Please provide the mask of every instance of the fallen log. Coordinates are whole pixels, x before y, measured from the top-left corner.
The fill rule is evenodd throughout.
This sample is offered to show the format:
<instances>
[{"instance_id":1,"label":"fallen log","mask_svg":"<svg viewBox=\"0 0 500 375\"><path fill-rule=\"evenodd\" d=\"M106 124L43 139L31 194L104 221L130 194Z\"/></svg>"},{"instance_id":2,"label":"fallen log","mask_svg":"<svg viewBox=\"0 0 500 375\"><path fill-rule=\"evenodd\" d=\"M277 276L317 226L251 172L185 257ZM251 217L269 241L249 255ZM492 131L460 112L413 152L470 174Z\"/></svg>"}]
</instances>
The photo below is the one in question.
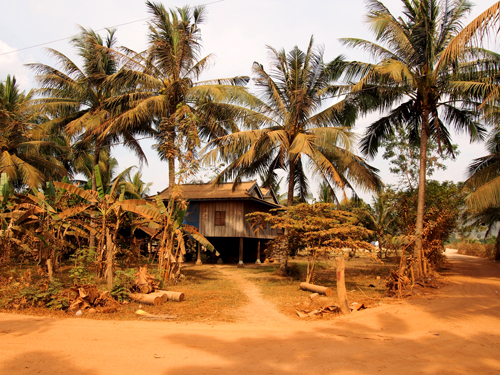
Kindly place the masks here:
<instances>
[{"instance_id":1,"label":"fallen log","mask_svg":"<svg viewBox=\"0 0 500 375\"><path fill-rule=\"evenodd\" d=\"M320 286L304 282L300 284L300 289L307 291L310 291L316 293L322 294L327 296L331 296L333 295L333 291L328 287Z\"/></svg>"},{"instance_id":2,"label":"fallen log","mask_svg":"<svg viewBox=\"0 0 500 375\"><path fill-rule=\"evenodd\" d=\"M184 293L180 292L169 291L163 290L158 290L157 293L162 293L167 295L168 301L172 301L181 302L183 301L185 297Z\"/></svg>"},{"instance_id":3,"label":"fallen log","mask_svg":"<svg viewBox=\"0 0 500 375\"><path fill-rule=\"evenodd\" d=\"M131 293L129 295L131 299L137 302L148 304L156 306L159 306L165 303L164 297L163 296L156 293L145 294L137 293Z\"/></svg>"}]
</instances>

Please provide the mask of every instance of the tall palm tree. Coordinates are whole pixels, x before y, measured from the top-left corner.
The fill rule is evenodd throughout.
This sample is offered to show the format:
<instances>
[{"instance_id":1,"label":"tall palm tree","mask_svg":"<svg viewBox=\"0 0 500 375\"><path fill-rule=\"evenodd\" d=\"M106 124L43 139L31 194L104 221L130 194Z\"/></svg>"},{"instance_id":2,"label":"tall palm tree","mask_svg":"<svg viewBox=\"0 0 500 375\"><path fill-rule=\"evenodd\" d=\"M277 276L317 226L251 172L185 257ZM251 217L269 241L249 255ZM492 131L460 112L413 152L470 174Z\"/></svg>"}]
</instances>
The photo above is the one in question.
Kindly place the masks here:
<instances>
[{"instance_id":1,"label":"tall palm tree","mask_svg":"<svg viewBox=\"0 0 500 375\"><path fill-rule=\"evenodd\" d=\"M500 127L497 127L491 134L486 144L488 155L476 159L469 165L468 172L468 179L466 180L465 187L472 190L472 194L468 197L468 204L470 208L476 211L482 211L491 207L500 206Z\"/></svg>"},{"instance_id":2,"label":"tall palm tree","mask_svg":"<svg viewBox=\"0 0 500 375\"><path fill-rule=\"evenodd\" d=\"M32 104L33 91L26 93L20 90L15 78L8 76L6 80L0 84L0 173L5 172L15 187L20 188L24 186L33 187L40 187L44 182L52 177L61 178L68 173L61 162L57 157L63 152L63 148L58 146L51 138L43 124L45 120Z\"/></svg>"},{"instance_id":3,"label":"tall palm tree","mask_svg":"<svg viewBox=\"0 0 500 375\"><path fill-rule=\"evenodd\" d=\"M345 101L324 106L324 102L335 94L337 89L332 83L342 65L341 57L327 66L323 63L323 48L314 48L312 36L308 48L305 52L296 47L288 53L268 47L272 58L271 69L269 73L257 61L253 65L253 71L256 76L255 83L261 94L260 108L251 116L252 123L249 130L240 131L218 138L207 145L211 151L206 155L209 162L219 158L230 164L218 175L217 182L233 179L237 182L257 174L275 176L274 170L281 169L286 170L288 175L288 189L287 204L292 207L294 194L297 190L299 197L303 202L309 192L306 170L310 171L320 179L335 187L354 189L354 186L374 190L381 185L376 169L368 165L359 157L352 153L351 145L355 135L348 129L355 117L356 108L353 102ZM260 129L253 126L256 121L262 124Z\"/></svg>"},{"instance_id":4,"label":"tall palm tree","mask_svg":"<svg viewBox=\"0 0 500 375\"><path fill-rule=\"evenodd\" d=\"M47 50L61 65L61 70L44 64L36 63L27 65L38 74L36 78L41 87L36 92L43 97L38 100L40 106L52 119L49 124L58 128L63 127L65 132L70 136L73 143L73 160L76 168L83 166L88 155L92 155L92 190L96 191L95 166L99 164L102 151L109 148L118 143L122 143L136 154L142 162L147 158L135 137L139 135L150 134L148 127L134 128L114 128L110 131L109 124L114 115L106 105L106 100L124 91L126 87L115 87L103 84L106 79L118 71L119 67L119 62L110 51L116 44L115 30L109 30L105 39L93 31L82 28L80 34L74 37L71 41L83 63L81 68L65 55L53 49Z\"/></svg>"},{"instance_id":5,"label":"tall palm tree","mask_svg":"<svg viewBox=\"0 0 500 375\"><path fill-rule=\"evenodd\" d=\"M146 5L152 17L149 27L149 41L147 50L139 54L126 48L120 57L124 62L124 67L108 80L112 86L134 87L133 91L123 94L109 101L110 108L128 108L113 121L113 127L124 128L148 124L155 126L158 143L156 147L161 159L168 161L169 187L175 184L176 159L181 162L181 167L196 165L197 156L196 152L201 140L207 140L226 133L233 125L235 116L239 115L246 110L236 104L242 102L248 104L252 98L241 85L248 83L248 77L239 77L206 81L198 81L199 77L207 68L213 59L212 55L200 57L201 41L201 31L199 27L204 21L206 13L204 7L186 7L168 10L162 5L147 1Z\"/></svg>"},{"instance_id":6,"label":"tall palm tree","mask_svg":"<svg viewBox=\"0 0 500 375\"><path fill-rule=\"evenodd\" d=\"M417 276L422 275L422 238L425 192L425 175L427 160L427 146L429 137L437 141L441 152L453 154L451 137L447 126L452 125L458 130L469 133L471 141L483 139L485 131L478 123L477 113L464 96L456 94L467 87L453 83L461 72L484 68L484 63L493 57L491 53L480 48L470 48L471 43L481 39L491 25L499 20L500 6L498 2L483 13L467 26L462 28L463 19L471 9L471 3L465 0L423 0L403 1L403 16L396 19L381 1L369 0L367 21L380 44L360 39L341 39L345 45L365 50L379 61L373 64L356 62L351 64L349 78L360 78L351 92L375 97L378 102L377 108L391 109L390 113L371 124L367 129L361 144L363 153L373 157L377 152L381 141L394 134L395 125L402 124L410 135L410 141L420 145L419 187L416 226L416 239L414 253L417 260Z\"/></svg>"}]
</instances>

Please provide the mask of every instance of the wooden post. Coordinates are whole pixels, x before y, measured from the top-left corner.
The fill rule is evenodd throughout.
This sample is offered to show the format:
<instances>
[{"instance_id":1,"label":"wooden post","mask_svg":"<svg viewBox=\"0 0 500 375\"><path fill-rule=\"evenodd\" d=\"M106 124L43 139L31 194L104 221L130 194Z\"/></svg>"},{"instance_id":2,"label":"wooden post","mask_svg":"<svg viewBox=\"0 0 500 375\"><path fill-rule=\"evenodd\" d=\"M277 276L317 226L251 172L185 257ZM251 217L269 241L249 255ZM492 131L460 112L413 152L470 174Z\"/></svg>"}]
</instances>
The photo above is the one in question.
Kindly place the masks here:
<instances>
[{"instance_id":1,"label":"wooden post","mask_svg":"<svg viewBox=\"0 0 500 375\"><path fill-rule=\"evenodd\" d=\"M257 264L261 264L260 258L261 254L260 249L261 243L260 239L258 239L257 250L257 259L255 263Z\"/></svg>"},{"instance_id":2,"label":"wooden post","mask_svg":"<svg viewBox=\"0 0 500 375\"><path fill-rule=\"evenodd\" d=\"M351 312L347 298L347 294L345 284L345 264L344 257L342 256L336 258L337 272L337 291L339 300L339 304L341 309L344 314L350 314Z\"/></svg>"},{"instance_id":3,"label":"wooden post","mask_svg":"<svg viewBox=\"0 0 500 375\"><path fill-rule=\"evenodd\" d=\"M240 268L244 267L243 258L243 237L240 237L239 248L239 262L237 267Z\"/></svg>"},{"instance_id":4,"label":"wooden post","mask_svg":"<svg viewBox=\"0 0 500 375\"><path fill-rule=\"evenodd\" d=\"M196 265L200 266L202 265L201 256L201 245L198 241L197 246L197 258Z\"/></svg>"},{"instance_id":5,"label":"wooden post","mask_svg":"<svg viewBox=\"0 0 500 375\"><path fill-rule=\"evenodd\" d=\"M47 259L46 262L48 272L48 276L50 281L53 281L53 266L52 259Z\"/></svg>"}]
</instances>

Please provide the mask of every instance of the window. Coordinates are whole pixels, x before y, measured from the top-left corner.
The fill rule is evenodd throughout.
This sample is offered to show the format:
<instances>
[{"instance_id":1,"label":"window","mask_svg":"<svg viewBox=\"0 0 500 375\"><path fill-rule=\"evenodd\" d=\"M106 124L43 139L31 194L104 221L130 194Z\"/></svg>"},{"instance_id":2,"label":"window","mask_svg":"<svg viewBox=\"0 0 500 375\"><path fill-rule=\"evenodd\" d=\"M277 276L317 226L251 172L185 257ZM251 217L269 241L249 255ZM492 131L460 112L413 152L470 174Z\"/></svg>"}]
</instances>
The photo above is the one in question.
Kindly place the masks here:
<instances>
[{"instance_id":1,"label":"window","mask_svg":"<svg viewBox=\"0 0 500 375\"><path fill-rule=\"evenodd\" d=\"M224 211L215 211L215 226L225 226L225 217L226 212Z\"/></svg>"}]
</instances>

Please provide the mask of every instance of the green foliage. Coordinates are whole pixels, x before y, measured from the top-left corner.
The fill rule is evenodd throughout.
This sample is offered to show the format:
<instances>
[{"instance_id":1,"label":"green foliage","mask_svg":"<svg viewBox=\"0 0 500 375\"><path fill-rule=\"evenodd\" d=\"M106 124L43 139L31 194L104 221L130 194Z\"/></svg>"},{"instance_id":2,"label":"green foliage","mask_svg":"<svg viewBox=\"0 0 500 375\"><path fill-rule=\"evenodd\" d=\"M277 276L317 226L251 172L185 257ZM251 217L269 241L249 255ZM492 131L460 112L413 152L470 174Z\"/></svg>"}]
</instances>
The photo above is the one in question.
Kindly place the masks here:
<instances>
[{"instance_id":1,"label":"green foliage","mask_svg":"<svg viewBox=\"0 0 500 375\"><path fill-rule=\"evenodd\" d=\"M75 285L84 284L88 284L92 282L93 278L93 274L90 270L93 265L95 265L95 262L97 254L95 249L87 248L79 248L70 257L70 259L74 264L73 268L69 271L70 277Z\"/></svg>"},{"instance_id":2,"label":"green foliage","mask_svg":"<svg viewBox=\"0 0 500 375\"><path fill-rule=\"evenodd\" d=\"M26 271L23 275L19 275L13 272L7 277L0 276L0 307L8 308L23 309L33 307L46 307L52 309L63 309L68 307L68 300L63 294L63 285L59 280L55 278L51 281L40 269L34 272L30 270Z\"/></svg>"},{"instance_id":3,"label":"green foliage","mask_svg":"<svg viewBox=\"0 0 500 375\"><path fill-rule=\"evenodd\" d=\"M395 127L394 133L389 135L380 143L385 150L382 156L384 160L389 160L390 166L390 172L399 178L399 185L403 187L413 189L418 186L420 162L420 146L415 139L412 139L405 128L399 125ZM440 153L438 142L432 138L428 141L427 148L427 153L426 174L427 178L431 176L438 170L446 170L446 165L441 161L452 159L451 154ZM453 158L459 154L458 145L451 145Z\"/></svg>"},{"instance_id":4,"label":"green foliage","mask_svg":"<svg viewBox=\"0 0 500 375\"><path fill-rule=\"evenodd\" d=\"M120 302L125 301L130 301L129 294L135 284L135 279L134 275L135 271L134 269L129 269L125 271L120 270L116 271L116 275L113 286L110 293L114 298Z\"/></svg>"}]
</instances>

